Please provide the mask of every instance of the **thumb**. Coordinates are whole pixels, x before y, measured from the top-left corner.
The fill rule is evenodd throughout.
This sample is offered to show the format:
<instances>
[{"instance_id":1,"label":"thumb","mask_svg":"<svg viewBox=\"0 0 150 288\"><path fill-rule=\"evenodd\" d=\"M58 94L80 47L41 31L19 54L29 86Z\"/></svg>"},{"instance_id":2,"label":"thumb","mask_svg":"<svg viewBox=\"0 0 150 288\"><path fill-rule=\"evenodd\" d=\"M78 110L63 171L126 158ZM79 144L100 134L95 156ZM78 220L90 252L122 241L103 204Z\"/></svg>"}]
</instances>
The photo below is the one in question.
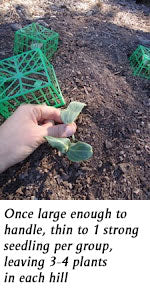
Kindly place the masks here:
<instances>
[{"instance_id":1,"label":"thumb","mask_svg":"<svg viewBox=\"0 0 150 288\"><path fill-rule=\"evenodd\" d=\"M41 127L42 129L42 131L43 137L48 136L57 137L59 138L72 136L76 131L77 128L75 123L67 124L63 124L51 126L53 125L51 123L47 123L45 124Z\"/></svg>"}]
</instances>

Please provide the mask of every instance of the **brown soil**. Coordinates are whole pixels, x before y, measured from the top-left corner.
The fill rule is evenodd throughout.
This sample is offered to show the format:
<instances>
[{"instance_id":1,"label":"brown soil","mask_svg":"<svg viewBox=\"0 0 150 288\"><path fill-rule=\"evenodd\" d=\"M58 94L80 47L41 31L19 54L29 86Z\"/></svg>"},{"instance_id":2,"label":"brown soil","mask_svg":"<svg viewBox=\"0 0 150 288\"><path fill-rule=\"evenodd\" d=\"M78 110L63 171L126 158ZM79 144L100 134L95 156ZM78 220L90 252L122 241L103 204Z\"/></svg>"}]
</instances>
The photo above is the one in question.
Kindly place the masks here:
<instances>
[{"instance_id":1,"label":"brown soil","mask_svg":"<svg viewBox=\"0 0 150 288\"><path fill-rule=\"evenodd\" d=\"M55 149L51 149L48 144L44 144L27 159L21 163L9 169L0 175L0 199L98 199L150 199L150 117L149 113L150 103L150 84L148 80L133 76L129 64L128 58L140 43L150 47L150 10L149 6L138 5L133 1L99 1L89 0L72 1L66 0L62 1L46 0L8 1L1 1L0 36L0 59L12 56L13 50L14 31L17 27L16 23L23 26L36 21L56 31L60 34L59 48L52 60L66 103L75 100L85 102L87 106L77 121L78 126L77 139L85 141L93 146L94 154L93 158L80 164L72 163L65 157L60 157ZM4 119L0 118L1 124Z\"/></svg>"}]
</instances>

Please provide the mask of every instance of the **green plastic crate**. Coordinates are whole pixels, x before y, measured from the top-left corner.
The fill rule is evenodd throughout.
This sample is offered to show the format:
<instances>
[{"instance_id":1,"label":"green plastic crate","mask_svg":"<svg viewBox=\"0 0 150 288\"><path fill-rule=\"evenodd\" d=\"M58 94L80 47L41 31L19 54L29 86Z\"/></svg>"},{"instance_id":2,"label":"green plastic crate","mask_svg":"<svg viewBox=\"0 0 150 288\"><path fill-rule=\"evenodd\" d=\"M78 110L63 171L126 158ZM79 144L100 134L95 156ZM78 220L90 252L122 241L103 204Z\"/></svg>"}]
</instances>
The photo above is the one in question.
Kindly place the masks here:
<instances>
[{"instance_id":1,"label":"green plastic crate","mask_svg":"<svg viewBox=\"0 0 150 288\"><path fill-rule=\"evenodd\" d=\"M36 48L40 48L45 56L49 59L53 56L58 47L58 42L59 34L51 30L46 28L43 26L36 23L33 23L15 32L14 49L14 55L16 55Z\"/></svg>"},{"instance_id":2,"label":"green plastic crate","mask_svg":"<svg viewBox=\"0 0 150 288\"><path fill-rule=\"evenodd\" d=\"M139 76L148 79L150 79L150 48L145 47L141 45L133 52L129 59L131 67L133 71L133 75L135 76Z\"/></svg>"},{"instance_id":3,"label":"green plastic crate","mask_svg":"<svg viewBox=\"0 0 150 288\"><path fill-rule=\"evenodd\" d=\"M53 66L49 62L40 49L37 49L26 52L0 61L0 114L6 118L10 116L11 114L20 104L25 103L38 104L45 103L48 105L55 107L59 107L65 104L55 73Z\"/></svg>"}]
</instances>

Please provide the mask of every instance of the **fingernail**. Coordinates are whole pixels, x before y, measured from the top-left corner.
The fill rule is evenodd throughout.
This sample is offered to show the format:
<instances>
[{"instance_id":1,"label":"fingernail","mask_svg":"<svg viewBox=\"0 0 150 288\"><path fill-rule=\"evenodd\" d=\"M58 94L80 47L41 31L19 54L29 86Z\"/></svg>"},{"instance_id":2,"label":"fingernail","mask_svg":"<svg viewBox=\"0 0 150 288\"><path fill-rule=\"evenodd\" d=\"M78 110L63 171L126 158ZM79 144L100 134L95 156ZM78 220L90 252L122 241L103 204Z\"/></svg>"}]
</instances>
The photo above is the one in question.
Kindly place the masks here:
<instances>
[{"instance_id":1,"label":"fingernail","mask_svg":"<svg viewBox=\"0 0 150 288\"><path fill-rule=\"evenodd\" d=\"M66 136L68 137L73 135L76 131L76 124L74 123L67 125L65 132L66 132Z\"/></svg>"}]
</instances>

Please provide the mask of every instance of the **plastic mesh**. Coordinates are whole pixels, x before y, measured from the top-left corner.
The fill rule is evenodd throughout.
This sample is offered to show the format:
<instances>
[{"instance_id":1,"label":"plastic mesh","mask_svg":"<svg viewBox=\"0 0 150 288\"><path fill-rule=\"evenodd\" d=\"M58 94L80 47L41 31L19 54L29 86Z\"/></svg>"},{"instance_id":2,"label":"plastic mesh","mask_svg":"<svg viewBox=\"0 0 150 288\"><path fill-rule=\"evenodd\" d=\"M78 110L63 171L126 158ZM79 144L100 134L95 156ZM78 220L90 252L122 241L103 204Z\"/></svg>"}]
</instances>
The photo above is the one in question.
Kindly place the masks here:
<instances>
[{"instance_id":1,"label":"plastic mesh","mask_svg":"<svg viewBox=\"0 0 150 288\"><path fill-rule=\"evenodd\" d=\"M59 34L53 31L48 29L43 26L36 23L33 23L29 25L17 31L16 31L15 35L14 46L14 54L16 55L32 49L40 48L45 56L49 59L53 56L58 47L58 42Z\"/></svg>"},{"instance_id":2,"label":"plastic mesh","mask_svg":"<svg viewBox=\"0 0 150 288\"><path fill-rule=\"evenodd\" d=\"M65 104L55 73L53 66L49 62L43 54L41 50L37 48L33 50L14 56L4 60L0 61L0 112L5 118L9 117L12 112L22 103L29 103L38 104L45 103L50 106L59 107Z\"/></svg>"},{"instance_id":3,"label":"plastic mesh","mask_svg":"<svg viewBox=\"0 0 150 288\"><path fill-rule=\"evenodd\" d=\"M129 59L131 67L135 76L139 76L145 78L150 79L150 48L147 48L141 45L133 52Z\"/></svg>"}]
</instances>

